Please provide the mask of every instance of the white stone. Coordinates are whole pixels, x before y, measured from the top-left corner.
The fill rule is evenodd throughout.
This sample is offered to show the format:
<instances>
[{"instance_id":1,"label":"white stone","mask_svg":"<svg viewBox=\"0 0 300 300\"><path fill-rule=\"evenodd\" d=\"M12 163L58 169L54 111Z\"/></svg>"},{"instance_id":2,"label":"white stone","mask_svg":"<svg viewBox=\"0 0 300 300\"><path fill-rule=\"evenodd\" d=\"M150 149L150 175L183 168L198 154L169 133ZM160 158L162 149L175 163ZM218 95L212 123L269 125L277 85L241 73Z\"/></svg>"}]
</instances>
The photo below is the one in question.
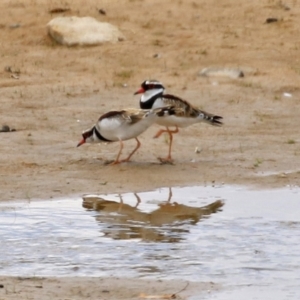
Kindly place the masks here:
<instances>
[{"instance_id":1,"label":"white stone","mask_svg":"<svg viewBox=\"0 0 300 300\"><path fill-rule=\"evenodd\" d=\"M284 95L282 96L288 97L292 97L292 94L286 92L282 94Z\"/></svg>"},{"instance_id":2,"label":"white stone","mask_svg":"<svg viewBox=\"0 0 300 300\"><path fill-rule=\"evenodd\" d=\"M120 32L118 28L108 23L103 22L99 22L95 19L91 17L79 17L74 16L70 17L58 17L53 19L47 24L48 34L57 42L63 45L71 46L80 45L82 46L87 45L95 45L104 43L109 42L115 42L120 41L125 39L124 35Z\"/></svg>"},{"instance_id":3,"label":"white stone","mask_svg":"<svg viewBox=\"0 0 300 300\"><path fill-rule=\"evenodd\" d=\"M244 74L242 70L233 68L225 68L213 67L209 67L201 70L199 73L200 76L209 77L222 77L237 78L244 77Z\"/></svg>"}]
</instances>

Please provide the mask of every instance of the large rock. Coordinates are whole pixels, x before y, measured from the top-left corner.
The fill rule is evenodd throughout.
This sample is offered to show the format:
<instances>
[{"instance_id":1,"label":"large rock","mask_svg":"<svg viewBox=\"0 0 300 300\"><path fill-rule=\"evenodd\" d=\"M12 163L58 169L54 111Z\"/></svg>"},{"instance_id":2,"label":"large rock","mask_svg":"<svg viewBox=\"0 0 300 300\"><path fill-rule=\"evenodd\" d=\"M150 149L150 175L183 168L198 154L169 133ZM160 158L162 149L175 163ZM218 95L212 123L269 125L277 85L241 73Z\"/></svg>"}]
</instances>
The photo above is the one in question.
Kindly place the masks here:
<instances>
[{"instance_id":1,"label":"large rock","mask_svg":"<svg viewBox=\"0 0 300 300\"><path fill-rule=\"evenodd\" d=\"M118 28L108 23L103 22L99 22L95 19L91 17L78 17L75 16L71 17L58 17L53 19L47 24L48 34L57 42L61 44L69 46L82 45L94 45L101 44L107 42L115 42L120 41L125 39L124 35L118 30Z\"/></svg>"}]
</instances>

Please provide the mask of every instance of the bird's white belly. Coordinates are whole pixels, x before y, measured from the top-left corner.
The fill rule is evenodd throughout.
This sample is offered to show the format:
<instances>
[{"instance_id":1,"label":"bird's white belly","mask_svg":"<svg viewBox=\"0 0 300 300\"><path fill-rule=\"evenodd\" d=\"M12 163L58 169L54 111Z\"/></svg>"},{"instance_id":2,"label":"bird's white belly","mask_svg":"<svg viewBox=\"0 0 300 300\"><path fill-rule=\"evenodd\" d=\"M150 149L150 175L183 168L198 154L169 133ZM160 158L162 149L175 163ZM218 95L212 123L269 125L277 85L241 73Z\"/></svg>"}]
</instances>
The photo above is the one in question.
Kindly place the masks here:
<instances>
[{"instance_id":1,"label":"bird's white belly","mask_svg":"<svg viewBox=\"0 0 300 300\"><path fill-rule=\"evenodd\" d=\"M169 116L160 118L157 119L156 123L160 125L170 127L168 126L186 127L199 122L199 119L195 118L187 117L178 117L174 115L171 115L173 116Z\"/></svg>"},{"instance_id":2,"label":"bird's white belly","mask_svg":"<svg viewBox=\"0 0 300 300\"><path fill-rule=\"evenodd\" d=\"M156 116L149 116L142 119L134 124L127 123L126 121L119 119L105 119L101 120L100 124L100 132L103 137L111 141L128 140L134 138L138 136L142 133L154 123L156 118L153 118Z\"/></svg>"}]
</instances>

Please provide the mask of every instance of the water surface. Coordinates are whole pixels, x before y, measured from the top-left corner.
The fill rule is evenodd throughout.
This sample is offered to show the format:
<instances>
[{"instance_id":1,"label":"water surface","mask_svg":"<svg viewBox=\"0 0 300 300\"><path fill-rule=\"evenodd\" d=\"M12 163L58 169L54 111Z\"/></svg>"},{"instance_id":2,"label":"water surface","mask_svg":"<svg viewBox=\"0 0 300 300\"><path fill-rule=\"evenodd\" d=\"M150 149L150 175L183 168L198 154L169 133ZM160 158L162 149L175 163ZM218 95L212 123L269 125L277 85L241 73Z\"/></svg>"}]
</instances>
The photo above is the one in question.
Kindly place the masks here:
<instances>
[{"instance_id":1,"label":"water surface","mask_svg":"<svg viewBox=\"0 0 300 300\"><path fill-rule=\"evenodd\" d=\"M223 293L206 296L210 299L240 299L240 289L244 290L249 299L300 299L300 187L288 187L284 189L256 191L238 187L222 186L220 187L200 187L172 188L172 194L168 188L137 194L129 193L121 195L101 195L94 197L77 198L42 201L0 203L0 237L1 241L0 262L0 275L35 276L106 276L110 275L169 279L173 278L196 281L211 281L223 284L227 289Z\"/></svg>"}]
</instances>

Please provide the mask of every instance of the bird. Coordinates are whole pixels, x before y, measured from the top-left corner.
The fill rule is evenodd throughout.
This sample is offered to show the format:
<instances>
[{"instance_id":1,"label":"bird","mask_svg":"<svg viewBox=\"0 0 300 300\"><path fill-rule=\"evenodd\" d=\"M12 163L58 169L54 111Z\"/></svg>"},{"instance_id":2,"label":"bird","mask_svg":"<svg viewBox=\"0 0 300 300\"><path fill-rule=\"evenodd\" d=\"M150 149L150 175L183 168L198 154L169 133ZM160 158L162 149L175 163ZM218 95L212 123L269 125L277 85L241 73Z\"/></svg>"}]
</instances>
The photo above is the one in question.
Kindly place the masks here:
<instances>
[{"instance_id":1,"label":"bird","mask_svg":"<svg viewBox=\"0 0 300 300\"><path fill-rule=\"evenodd\" d=\"M171 94L164 94L165 88L161 82L157 80L145 80L141 85L140 89L134 93L134 95L141 94L140 103L140 109L154 109L168 105L172 105L173 109L173 114L165 117L157 119L156 123L166 127L166 129L160 129L153 138L158 138L161 134L165 132L169 134L169 145L168 156L165 158L158 158L163 162L168 162L172 163L173 161L171 154L172 149L173 135L179 132L179 128L183 128L197 123L204 122L214 126L221 126L223 125L221 116L215 115L204 111L194 106L189 102ZM175 130L170 130L170 127L175 127Z\"/></svg>"},{"instance_id":2,"label":"bird","mask_svg":"<svg viewBox=\"0 0 300 300\"><path fill-rule=\"evenodd\" d=\"M150 127L155 122L157 118L162 118L175 113L172 106L161 107L161 108L146 110L142 109L130 108L107 112L100 117L94 126L87 130L83 131L82 136L82 140L77 144L77 148L85 143L99 143L103 142L107 143L119 141L120 145L120 148L115 160L111 163L112 165L124 162L128 162L136 151L138 150L141 144L137 137ZM123 141L135 138L137 143L136 146L126 159L119 160L123 149Z\"/></svg>"}]
</instances>

